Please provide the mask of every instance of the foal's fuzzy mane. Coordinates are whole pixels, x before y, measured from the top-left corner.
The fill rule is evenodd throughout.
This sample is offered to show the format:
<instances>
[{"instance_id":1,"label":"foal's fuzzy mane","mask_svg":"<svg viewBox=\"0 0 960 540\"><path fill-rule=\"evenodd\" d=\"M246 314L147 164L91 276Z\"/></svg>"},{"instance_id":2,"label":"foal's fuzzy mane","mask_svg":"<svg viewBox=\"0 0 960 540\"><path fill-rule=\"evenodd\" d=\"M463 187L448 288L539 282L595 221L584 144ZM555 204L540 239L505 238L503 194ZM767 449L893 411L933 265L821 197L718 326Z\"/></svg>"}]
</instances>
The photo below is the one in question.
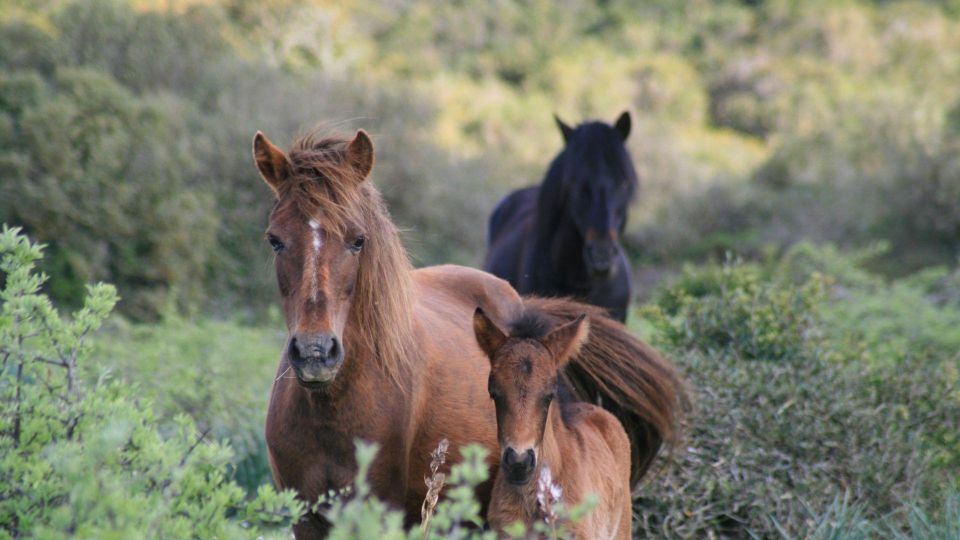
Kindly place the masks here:
<instances>
[{"instance_id":1,"label":"foal's fuzzy mane","mask_svg":"<svg viewBox=\"0 0 960 540\"><path fill-rule=\"evenodd\" d=\"M538 339L544 337L552 330L555 325L544 313L532 307L525 307L519 314L510 321L508 325L510 338L523 339Z\"/></svg>"},{"instance_id":2,"label":"foal's fuzzy mane","mask_svg":"<svg viewBox=\"0 0 960 540\"><path fill-rule=\"evenodd\" d=\"M344 334L345 348L353 355L372 357L399 385L401 372L407 369L414 352L411 313L412 267L381 196L369 180L365 180L346 159L346 149L352 138L339 135L325 135L315 131L297 139L288 154L293 173L279 194L279 200L291 200L303 216L317 220L328 233L343 238L347 235L362 233L367 239L363 249L348 323Z\"/></svg>"}]
</instances>

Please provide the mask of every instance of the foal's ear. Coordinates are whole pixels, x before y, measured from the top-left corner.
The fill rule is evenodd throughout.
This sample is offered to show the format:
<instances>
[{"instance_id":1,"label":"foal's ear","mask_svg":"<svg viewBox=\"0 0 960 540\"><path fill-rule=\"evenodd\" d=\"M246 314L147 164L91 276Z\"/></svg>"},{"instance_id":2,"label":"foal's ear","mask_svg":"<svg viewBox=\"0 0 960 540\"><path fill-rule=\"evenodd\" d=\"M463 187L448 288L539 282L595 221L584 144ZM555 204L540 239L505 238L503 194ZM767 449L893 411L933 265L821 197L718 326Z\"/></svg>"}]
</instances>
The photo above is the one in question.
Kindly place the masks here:
<instances>
[{"instance_id":1,"label":"foal's ear","mask_svg":"<svg viewBox=\"0 0 960 540\"><path fill-rule=\"evenodd\" d=\"M364 130L360 129L347 147L346 152L346 158L359 175L362 180L365 180L371 172L374 164L374 151L373 144L369 136Z\"/></svg>"},{"instance_id":2,"label":"foal's ear","mask_svg":"<svg viewBox=\"0 0 960 540\"><path fill-rule=\"evenodd\" d=\"M631 126L631 117L629 111L623 111L614 124L614 128L620 133L622 140L626 140L630 134Z\"/></svg>"},{"instance_id":3,"label":"foal's ear","mask_svg":"<svg viewBox=\"0 0 960 540\"><path fill-rule=\"evenodd\" d=\"M480 347L492 362L497 352L506 341L508 337L488 317L480 307L477 307L474 314L473 321L473 326L476 338Z\"/></svg>"},{"instance_id":4,"label":"foal's ear","mask_svg":"<svg viewBox=\"0 0 960 540\"><path fill-rule=\"evenodd\" d=\"M541 343L546 347L557 364L559 368L564 367L569 360L579 352L589 333L589 323L584 313L575 319L558 327L542 338Z\"/></svg>"},{"instance_id":5,"label":"foal's ear","mask_svg":"<svg viewBox=\"0 0 960 540\"><path fill-rule=\"evenodd\" d=\"M291 165L285 153L269 141L263 133L258 131L255 136L253 143L253 156L257 167L263 179L271 188L275 195L279 196L280 188L291 175Z\"/></svg>"},{"instance_id":6,"label":"foal's ear","mask_svg":"<svg viewBox=\"0 0 960 540\"><path fill-rule=\"evenodd\" d=\"M554 119L556 123L562 134L565 143L569 142L570 135L572 134L573 128L572 128L561 120L555 113L554 115Z\"/></svg>"}]
</instances>

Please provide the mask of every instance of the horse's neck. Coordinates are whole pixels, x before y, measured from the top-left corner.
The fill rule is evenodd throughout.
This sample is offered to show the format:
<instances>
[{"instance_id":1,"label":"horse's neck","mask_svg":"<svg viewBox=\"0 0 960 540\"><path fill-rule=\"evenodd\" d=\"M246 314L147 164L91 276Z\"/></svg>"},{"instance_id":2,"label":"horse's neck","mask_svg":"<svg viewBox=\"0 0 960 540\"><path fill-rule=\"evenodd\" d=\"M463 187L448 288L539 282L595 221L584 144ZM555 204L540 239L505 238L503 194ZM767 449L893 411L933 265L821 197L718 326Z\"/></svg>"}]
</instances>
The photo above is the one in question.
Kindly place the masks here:
<instances>
[{"instance_id":1,"label":"horse's neck","mask_svg":"<svg viewBox=\"0 0 960 540\"><path fill-rule=\"evenodd\" d=\"M316 423L343 426L346 420L356 421L355 425L362 425L372 403L387 399L402 399L403 394L397 382L393 381L375 361L366 354L357 354L345 359L343 368L329 387L321 390L306 389L291 381L288 391L292 392L301 410L309 411L311 419Z\"/></svg>"},{"instance_id":2,"label":"horse's neck","mask_svg":"<svg viewBox=\"0 0 960 540\"><path fill-rule=\"evenodd\" d=\"M545 424L544 436L541 445L542 451L541 466L548 466L555 481L562 476L564 467L563 455L561 449L563 446L563 439L567 434L567 428L563 422L562 416L560 408L561 404L554 400L549 407L547 420Z\"/></svg>"},{"instance_id":3,"label":"horse's neck","mask_svg":"<svg viewBox=\"0 0 960 540\"><path fill-rule=\"evenodd\" d=\"M528 272L539 281L554 279L559 275L576 278L586 277L586 267L582 256L584 240L576 226L565 211L566 201L560 198L561 188L556 174L552 171L541 185L537 203L533 248L529 253L530 258Z\"/></svg>"},{"instance_id":4,"label":"horse's neck","mask_svg":"<svg viewBox=\"0 0 960 540\"><path fill-rule=\"evenodd\" d=\"M560 286L569 286L576 283L589 284L589 277L583 255L584 244L582 237L572 221L565 216L561 216L552 221L552 226L548 228L538 229L534 241L533 249L529 253L527 272L539 282Z\"/></svg>"}]
</instances>

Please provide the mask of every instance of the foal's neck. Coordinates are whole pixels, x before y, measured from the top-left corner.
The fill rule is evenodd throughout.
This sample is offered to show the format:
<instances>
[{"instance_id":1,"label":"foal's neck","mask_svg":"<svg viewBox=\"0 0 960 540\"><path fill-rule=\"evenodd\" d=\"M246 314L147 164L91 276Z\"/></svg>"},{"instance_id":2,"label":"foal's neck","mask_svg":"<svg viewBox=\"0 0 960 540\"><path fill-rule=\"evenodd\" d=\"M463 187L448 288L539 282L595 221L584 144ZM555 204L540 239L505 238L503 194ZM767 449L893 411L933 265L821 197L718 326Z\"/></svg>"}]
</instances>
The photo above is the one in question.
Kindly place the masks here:
<instances>
[{"instance_id":1,"label":"foal's neck","mask_svg":"<svg viewBox=\"0 0 960 540\"><path fill-rule=\"evenodd\" d=\"M562 457L560 440L563 436L566 428L563 422L561 411L561 404L554 400L550 404L541 447L541 459L540 470L544 466L549 467L553 478L558 478L562 472L564 463ZM539 470L537 477L539 481Z\"/></svg>"}]
</instances>

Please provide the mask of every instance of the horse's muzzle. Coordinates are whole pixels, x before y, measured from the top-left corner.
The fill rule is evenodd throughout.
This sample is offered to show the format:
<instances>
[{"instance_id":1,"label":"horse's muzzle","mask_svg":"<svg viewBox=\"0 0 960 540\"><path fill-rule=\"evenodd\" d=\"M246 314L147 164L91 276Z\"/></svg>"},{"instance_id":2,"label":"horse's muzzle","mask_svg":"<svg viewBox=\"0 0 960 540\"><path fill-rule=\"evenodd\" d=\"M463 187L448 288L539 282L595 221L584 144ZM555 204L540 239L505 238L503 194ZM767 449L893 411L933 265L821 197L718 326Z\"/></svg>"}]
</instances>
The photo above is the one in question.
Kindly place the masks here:
<instances>
[{"instance_id":1,"label":"horse's muzzle","mask_svg":"<svg viewBox=\"0 0 960 540\"><path fill-rule=\"evenodd\" d=\"M583 255L585 264L589 273L593 276L599 277L610 276L616 272L617 266L616 264L619 253L619 248L616 242L606 240L599 240L587 243L584 247Z\"/></svg>"},{"instance_id":2,"label":"horse's muzzle","mask_svg":"<svg viewBox=\"0 0 960 540\"><path fill-rule=\"evenodd\" d=\"M334 379L343 363L344 351L339 339L335 335L327 333L319 333L315 334L300 334L291 338L287 351L289 363L301 385L312 387L328 383Z\"/></svg>"},{"instance_id":3,"label":"horse's muzzle","mask_svg":"<svg viewBox=\"0 0 960 540\"><path fill-rule=\"evenodd\" d=\"M517 485L524 485L530 482L535 467L536 459L533 450L529 449L522 453L517 453L513 448L509 447L504 452L501 461L502 469L506 479L510 484Z\"/></svg>"}]
</instances>

